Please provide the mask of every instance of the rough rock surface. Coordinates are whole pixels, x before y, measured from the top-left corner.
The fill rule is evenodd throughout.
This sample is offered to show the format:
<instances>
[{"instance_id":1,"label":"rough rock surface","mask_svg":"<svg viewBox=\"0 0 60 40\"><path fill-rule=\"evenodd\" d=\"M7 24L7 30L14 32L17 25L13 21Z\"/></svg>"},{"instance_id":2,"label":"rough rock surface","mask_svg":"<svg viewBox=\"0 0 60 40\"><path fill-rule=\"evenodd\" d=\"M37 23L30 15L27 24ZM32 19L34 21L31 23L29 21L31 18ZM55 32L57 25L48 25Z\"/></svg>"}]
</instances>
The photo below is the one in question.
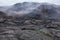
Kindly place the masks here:
<instances>
[{"instance_id":1,"label":"rough rock surface","mask_svg":"<svg viewBox=\"0 0 60 40\"><path fill-rule=\"evenodd\" d=\"M13 24L12 23L14 22L8 23L9 21L7 23L9 24L7 25L5 21L5 23L0 23L0 40L60 40L60 30L57 26L56 28L54 27L46 27L45 24L44 24L40 25L42 24L38 25L32 24L30 23L28 26L27 24L21 25L17 26L19 25L14 25L17 23ZM35 21L35 23L36 23L36 22Z\"/></svg>"}]
</instances>

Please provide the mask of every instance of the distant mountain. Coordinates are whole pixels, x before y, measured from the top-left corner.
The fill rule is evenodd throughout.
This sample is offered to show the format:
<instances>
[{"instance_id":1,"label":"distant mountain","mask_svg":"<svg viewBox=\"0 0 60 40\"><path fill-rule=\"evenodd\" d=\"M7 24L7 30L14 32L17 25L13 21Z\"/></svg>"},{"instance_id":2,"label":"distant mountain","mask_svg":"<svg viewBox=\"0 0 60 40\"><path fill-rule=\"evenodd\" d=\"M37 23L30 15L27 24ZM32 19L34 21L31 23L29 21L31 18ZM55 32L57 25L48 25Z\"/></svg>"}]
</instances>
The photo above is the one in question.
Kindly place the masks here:
<instances>
[{"instance_id":1,"label":"distant mountain","mask_svg":"<svg viewBox=\"0 0 60 40\"><path fill-rule=\"evenodd\" d=\"M13 12L14 13L23 13L21 14L25 13L29 13L33 11L35 9L41 4L37 3L29 2L26 2L22 3L18 3L14 5L12 5L9 9L5 10L9 13Z\"/></svg>"},{"instance_id":2,"label":"distant mountain","mask_svg":"<svg viewBox=\"0 0 60 40\"><path fill-rule=\"evenodd\" d=\"M16 13L21 14L34 12L37 13L39 11L40 12L42 7L48 8L48 9L52 7L53 5L55 9L56 8L57 8L58 11L60 6L57 6L57 4L55 8L55 5L54 4L45 3L41 3L29 2L24 2L22 3L17 3L13 5L10 6L0 7L0 11L3 11L7 13ZM45 6L42 6L43 5ZM38 7L39 7L39 8L38 9ZM38 11L35 11L36 10Z\"/></svg>"},{"instance_id":3,"label":"distant mountain","mask_svg":"<svg viewBox=\"0 0 60 40\"><path fill-rule=\"evenodd\" d=\"M54 19L54 20L57 19L59 21L60 20L60 6L59 5L51 4L50 3L35 3L35 2L23 2L23 3L17 3L13 5L8 7L8 6L5 6L5 7L0 7L0 11L2 11L8 14L13 15L17 14L18 16L20 15L21 16L21 15L25 15L24 17L30 17L30 18L32 17L35 18L38 15L39 17L36 18L39 19L43 18L43 19L46 18L46 19ZM27 15L24 14L27 14ZM28 16L27 16L28 15ZM40 17L40 18L39 18Z\"/></svg>"},{"instance_id":4,"label":"distant mountain","mask_svg":"<svg viewBox=\"0 0 60 40\"><path fill-rule=\"evenodd\" d=\"M45 3L41 3L38 7L28 14L23 17L30 19L32 18L33 19L43 19L56 21L60 21L60 6L52 4Z\"/></svg>"}]
</instances>

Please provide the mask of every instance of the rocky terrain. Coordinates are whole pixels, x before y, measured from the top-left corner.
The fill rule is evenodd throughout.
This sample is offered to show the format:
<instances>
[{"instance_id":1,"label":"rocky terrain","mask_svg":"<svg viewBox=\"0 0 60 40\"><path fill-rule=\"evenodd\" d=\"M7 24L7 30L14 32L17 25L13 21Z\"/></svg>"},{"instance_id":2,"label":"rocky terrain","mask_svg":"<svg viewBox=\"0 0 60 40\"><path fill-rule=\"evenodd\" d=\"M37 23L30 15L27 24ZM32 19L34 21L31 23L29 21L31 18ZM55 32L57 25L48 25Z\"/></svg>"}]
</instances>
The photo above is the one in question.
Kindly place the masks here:
<instances>
[{"instance_id":1,"label":"rocky terrain","mask_svg":"<svg viewBox=\"0 0 60 40\"><path fill-rule=\"evenodd\" d=\"M0 14L0 40L60 40L60 8L59 10L60 6L52 4L48 4L42 3L43 4L37 3L29 3L23 2L25 3L19 3L14 5L14 7L10 7L8 8L3 11L1 9ZM15 14L16 13L12 14L14 11L15 12L18 14ZM8 15L10 12L11 14L11 15ZM18 13L23 13L21 14ZM7 11L8 9L8 13ZM29 8L26 8L27 7ZM26 12L23 12L24 11Z\"/></svg>"}]
</instances>

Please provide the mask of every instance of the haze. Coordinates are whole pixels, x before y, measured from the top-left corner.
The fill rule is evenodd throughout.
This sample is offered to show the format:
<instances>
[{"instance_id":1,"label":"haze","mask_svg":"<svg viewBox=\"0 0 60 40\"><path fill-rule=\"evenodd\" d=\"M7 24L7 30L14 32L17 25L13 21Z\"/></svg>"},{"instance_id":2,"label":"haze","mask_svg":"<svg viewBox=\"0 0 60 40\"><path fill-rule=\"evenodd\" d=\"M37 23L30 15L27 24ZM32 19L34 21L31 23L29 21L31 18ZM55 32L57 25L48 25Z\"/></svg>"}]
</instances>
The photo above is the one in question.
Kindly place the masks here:
<instances>
[{"instance_id":1,"label":"haze","mask_svg":"<svg viewBox=\"0 0 60 40\"><path fill-rule=\"evenodd\" d=\"M41 3L42 2L46 2L55 4L60 5L60 0L0 0L0 6L9 6L17 3L24 2L37 2Z\"/></svg>"}]
</instances>

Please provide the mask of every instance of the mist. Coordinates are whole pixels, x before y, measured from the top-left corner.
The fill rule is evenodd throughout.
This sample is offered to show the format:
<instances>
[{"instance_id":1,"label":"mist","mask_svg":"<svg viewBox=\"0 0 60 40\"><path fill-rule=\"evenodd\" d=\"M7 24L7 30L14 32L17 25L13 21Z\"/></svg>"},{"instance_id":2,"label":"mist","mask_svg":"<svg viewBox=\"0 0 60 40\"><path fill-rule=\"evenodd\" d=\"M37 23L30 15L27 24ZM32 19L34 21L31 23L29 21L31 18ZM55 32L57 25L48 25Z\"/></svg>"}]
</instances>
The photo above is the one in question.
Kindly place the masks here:
<instances>
[{"instance_id":1,"label":"mist","mask_svg":"<svg viewBox=\"0 0 60 40\"><path fill-rule=\"evenodd\" d=\"M19 0L0 0L0 6L9 6L17 3L28 2L39 2L40 3L45 2L55 4L60 5L60 0L21 0L23 1Z\"/></svg>"}]
</instances>

